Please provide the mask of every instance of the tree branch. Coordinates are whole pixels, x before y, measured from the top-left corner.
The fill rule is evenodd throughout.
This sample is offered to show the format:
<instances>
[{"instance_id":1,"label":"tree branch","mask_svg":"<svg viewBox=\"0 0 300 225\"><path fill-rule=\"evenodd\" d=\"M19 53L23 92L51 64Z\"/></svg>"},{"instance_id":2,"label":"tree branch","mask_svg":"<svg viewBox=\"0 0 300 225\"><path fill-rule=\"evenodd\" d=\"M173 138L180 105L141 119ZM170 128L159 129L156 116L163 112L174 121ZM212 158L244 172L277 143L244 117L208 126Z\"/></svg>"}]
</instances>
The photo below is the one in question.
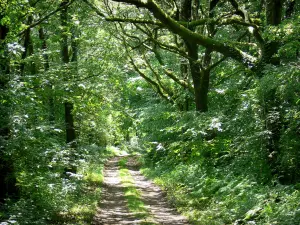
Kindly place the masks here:
<instances>
[{"instance_id":1,"label":"tree branch","mask_svg":"<svg viewBox=\"0 0 300 225\"><path fill-rule=\"evenodd\" d=\"M151 64L147 58L146 57L144 53L143 56L143 57L147 65L150 69L151 71L155 76L159 86L161 87L161 89L165 91L169 96L173 96L173 92L172 94L171 91L162 84L159 74L157 73L151 65Z\"/></svg>"},{"instance_id":2,"label":"tree branch","mask_svg":"<svg viewBox=\"0 0 300 225\"><path fill-rule=\"evenodd\" d=\"M109 17L105 17L106 22L107 21L116 22L127 22L137 24L148 24L162 26L162 23L156 21L150 20L139 19L127 18L123 18Z\"/></svg>"},{"instance_id":3,"label":"tree branch","mask_svg":"<svg viewBox=\"0 0 300 225\"><path fill-rule=\"evenodd\" d=\"M125 47L126 52L130 60L130 62L134 69L141 77L145 79L147 83L148 83L153 87L155 88L157 93L164 99L173 104L174 104L174 102L171 98L167 96L163 93L159 84L158 84L150 78L143 73L136 65L128 50L128 45L124 37L122 35L121 37L122 41ZM124 30L122 26L121 27L123 33L124 31Z\"/></svg>"},{"instance_id":4,"label":"tree branch","mask_svg":"<svg viewBox=\"0 0 300 225\"><path fill-rule=\"evenodd\" d=\"M166 75L176 83L183 87L183 88L188 90L191 94L194 94L194 90L193 87L183 80L181 80L171 71L165 68L165 64L160 60L159 60L157 56L160 54L153 49L152 50L155 54L155 56L157 60L162 67L163 70Z\"/></svg>"},{"instance_id":5,"label":"tree branch","mask_svg":"<svg viewBox=\"0 0 300 225\"><path fill-rule=\"evenodd\" d=\"M205 69L209 71L210 71L216 67L221 63L227 59L227 57L222 57L222 58L213 64L211 65L207 68Z\"/></svg>"},{"instance_id":6,"label":"tree branch","mask_svg":"<svg viewBox=\"0 0 300 225\"><path fill-rule=\"evenodd\" d=\"M122 2L135 5L135 6L140 7L146 8L153 13L154 17L167 27L170 31L180 36L184 39L189 41L200 45L207 48L211 48L214 51L221 53L226 56L234 59L242 63L247 65L254 61L254 57L251 56L243 52L239 49L232 46L227 45L227 44L210 38L200 34L194 32L188 29L173 19L162 10L157 4L155 0L112 0L118 2Z\"/></svg>"},{"instance_id":7,"label":"tree branch","mask_svg":"<svg viewBox=\"0 0 300 225\"><path fill-rule=\"evenodd\" d=\"M96 14L100 16L101 17L106 17L106 15L98 9L95 5L91 3L87 0L81 0L84 2L92 9L96 12Z\"/></svg>"},{"instance_id":8,"label":"tree branch","mask_svg":"<svg viewBox=\"0 0 300 225\"><path fill-rule=\"evenodd\" d=\"M170 97L169 99L168 97L164 95L159 85L160 84L158 84L150 78L145 75L135 64L134 61L130 55L128 53L129 59L130 57L130 62L135 70L136 72L150 84L155 87L156 90L159 95L163 98L168 101L170 101Z\"/></svg>"},{"instance_id":9,"label":"tree branch","mask_svg":"<svg viewBox=\"0 0 300 225\"><path fill-rule=\"evenodd\" d=\"M177 47L175 46L170 45L163 43L162 43L156 39L151 36L152 35L146 32L148 31L146 31L136 24L134 25L145 34L148 36L148 40L149 40L155 44L157 44L161 49L169 51L180 55L186 58L188 58L188 55L183 51ZM144 45L144 46L148 48L148 46ZM152 50L151 47L150 50Z\"/></svg>"},{"instance_id":10,"label":"tree branch","mask_svg":"<svg viewBox=\"0 0 300 225\"><path fill-rule=\"evenodd\" d=\"M262 49L265 44L265 42L260 33L258 27L254 24L252 23L251 18L250 18L248 13L245 9L241 9L238 4L236 0L229 0L229 1L233 7L237 12L237 14L241 16L244 20L246 22L242 23L242 22L237 20L233 20L233 22L238 23L241 25L245 25L250 24L248 26L252 27L254 29L251 32L259 44Z\"/></svg>"},{"instance_id":11,"label":"tree branch","mask_svg":"<svg viewBox=\"0 0 300 225\"><path fill-rule=\"evenodd\" d=\"M18 35L19 36L23 35L26 31L40 24L44 21L51 17L51 16L55 14L63 9L65 8L63 7L68 7L70 5L75 1L73 0L71 0L71 1L64 5L60 5L60 7L59 7L55 10L51 12L39 20L35 22L28 26L25 30L21 31Z\"/></svg>"}]
</instances>

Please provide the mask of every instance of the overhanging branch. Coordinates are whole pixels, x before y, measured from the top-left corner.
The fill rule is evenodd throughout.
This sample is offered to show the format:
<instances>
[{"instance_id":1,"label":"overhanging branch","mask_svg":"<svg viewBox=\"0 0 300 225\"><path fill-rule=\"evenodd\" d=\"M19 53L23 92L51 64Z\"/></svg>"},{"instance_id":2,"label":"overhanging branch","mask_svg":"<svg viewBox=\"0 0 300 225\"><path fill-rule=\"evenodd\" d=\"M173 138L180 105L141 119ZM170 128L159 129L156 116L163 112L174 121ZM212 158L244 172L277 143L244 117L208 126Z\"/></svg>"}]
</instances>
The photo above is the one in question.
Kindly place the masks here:
<instances>
[{"instance_id":1,"label":"overhanging branch","mask_svg":"<svg viewBox=\"0 0 300 225\"><path fill-rule=\"evenodd\" d=\"M108 17L105 17L106 22L107 21L116 22L124 22L138 24L148 24L162 26L162 23L156 21L150 20L141 19L125 18Z\"/></svg>"},{"instance_id":2,"label":"overhanging branch","mask_svg":"<svg viewBox=\"0 0 300 225\"><path fill-rule=\"evenodd\" d=\"M193 42L207 48L211 48L214 51L221 53L226 56L234 59L246 65L254 60L254 58L237 48L229 45L223 42L217 41L213 39L200 34L194 32L182 25L172 18L161 9L158 5L155 0L112 0L116 2L121 2L136 5L134 6L146 8L153 13L154 17L160 21L166 27L172 32L180 36L184 39L189 40L189 42Z\"/></svg>"},{"instance_id":3,"label":"overhanging branch","mask_svg":"<svg viewBox=\"0 0 300 225\"><path fill-rule=\"evenodd\" d=\"M67 7L73 3L74 1L75 0L71 0L71 1L64 5L62 5L55 10L51 12L39 20L35 22L28 26L25 30L21 31L18 35L19 36L23 35L25 32L34 27L40 24L61 10L65 7Z\"/></svg>"}]
</instances>

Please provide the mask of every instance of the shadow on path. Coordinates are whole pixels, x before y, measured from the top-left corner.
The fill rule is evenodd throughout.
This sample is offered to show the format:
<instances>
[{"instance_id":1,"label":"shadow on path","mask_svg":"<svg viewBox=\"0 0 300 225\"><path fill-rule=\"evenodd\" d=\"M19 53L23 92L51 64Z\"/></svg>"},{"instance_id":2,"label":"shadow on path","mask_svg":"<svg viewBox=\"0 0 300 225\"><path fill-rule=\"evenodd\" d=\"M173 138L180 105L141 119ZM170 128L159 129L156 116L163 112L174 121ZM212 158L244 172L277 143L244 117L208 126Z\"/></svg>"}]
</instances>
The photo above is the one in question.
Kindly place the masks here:
<instances>
[{"instance_id":1,"label":"shadow on path","mask_svg":"<svg viewBox=\"0 0 300 225\"><path fill-rule=\"evenodd\" d=\"M109 225L113 224L117 225L117 224L121 225L126 224L139 224L134 217L132 213L129 212L127 208L127 204L123 194L124 193L123 188L119 179L119 173L118 164L119 158L115 157L108 162L105 167L104 172L104 178L102 190L102 199L100 203L100 207L97 211L96 216L95 214L93 225Z\"/></svg>"},{"instance_id":2,"label":"shadow on path","mask_svg":"<svg viewBox=\"0 0 300 225\"><path fill-rule=\"evenodd\" d=\"M130 173L134 179L137 189L141 191L141 196L142 194L143 201L147 207L154 218L154 220L160 224L167 225L187 225L189 224L186 218L178 213L175 209L168 204L165 194L161 189L152 182L148 180L141 174L139 170L137 170L138 166L136 166L136 161L133 157L128 160L128 168Z\"/></svg>"},{"instance_id":3,"label":"shadow on path","mask_svg":"<svg viewBox=\"0 0 300 225\"><path fill-rule=\"evenodd\" d=\"M138 224L150 225L151 224L174 225L188 225L187 220L182 216L178 214L176 210L170 207L160 188L159 188L150 181L146 180L144 176L139 171L135 159L128 157L128 169L135 181L136 188L141 191L142 200L149 211L155 222L156 223L147 223L142 219L135 218L133 213L128 212L127 203L124 196L124 189L119 179L119 172L118 163L121 157L113 157L106 165L104 171L104 180L102 190L102 198L93 223L95 225L120 225L129 224L133 225Z\"/></svg>"}]
</instances>

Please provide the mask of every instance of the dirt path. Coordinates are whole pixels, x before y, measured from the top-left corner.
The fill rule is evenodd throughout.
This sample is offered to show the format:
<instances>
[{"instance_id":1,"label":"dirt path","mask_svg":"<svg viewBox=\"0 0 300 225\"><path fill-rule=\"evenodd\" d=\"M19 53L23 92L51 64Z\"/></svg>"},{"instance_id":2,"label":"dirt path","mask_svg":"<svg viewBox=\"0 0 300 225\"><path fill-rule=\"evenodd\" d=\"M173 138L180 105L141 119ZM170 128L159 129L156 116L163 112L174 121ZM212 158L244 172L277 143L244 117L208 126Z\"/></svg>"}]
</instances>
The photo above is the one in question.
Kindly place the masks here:
<instances>
[{"instance_id":1,"label":"dirt path","mask_svg":"<svg viewBox=\"0 0 300 225\"><path fill-rule=\"evenodd\" d=\"M133 178L136 187L141 193L142 200L148 210L153 222L149 223L142 219L137 218L134 213L129 212L124 194L124 188L120 182L118 162L122 158L120 157L113 158L106 164L104 172L104 180L102 196L97 214L95 215L93 224L98 225L106 225L141 224L148 225L152 224L171 225L188 225L187 219L177 213L175 209L171 208L167 202L167 200L160 188L147 179L139 172L135 159L132 157L128 157L127 168Z\"/></svg>"}]
</instances>

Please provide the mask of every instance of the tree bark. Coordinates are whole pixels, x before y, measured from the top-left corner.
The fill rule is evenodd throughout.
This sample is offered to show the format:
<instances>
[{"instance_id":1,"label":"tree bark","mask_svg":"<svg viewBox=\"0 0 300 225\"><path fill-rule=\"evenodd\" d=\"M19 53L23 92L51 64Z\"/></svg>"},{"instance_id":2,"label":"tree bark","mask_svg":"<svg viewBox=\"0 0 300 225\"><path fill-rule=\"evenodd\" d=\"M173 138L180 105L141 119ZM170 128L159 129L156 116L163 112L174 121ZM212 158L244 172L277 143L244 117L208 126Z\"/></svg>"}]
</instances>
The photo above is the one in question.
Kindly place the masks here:
<instances>
[{"instance_id":1,"label":"tree bark","mask_svg":"<svg viewBox=\"0 0 300 225\"><path fill-rule=\"evenodd\" d=\"M6 197L13 196L18 197L19 193L16 184L16 177L14 173L14 166L13 161L10 156L6 155L7 146L7 142L9 138L10 131L9 120L9 112L11 107L9 97L7 93L9 78L9 62L5 45L5 39L7 35L9 30L7 26L0 24L0 98L1 102L0 109L0 162L0 203L2 203ZM2 15L0 15L0 20L2 19Z\"/></svg>"},{"instance_id":2,"label":"tree bark","mask_svg":"<svg viewBox=\"0 0 300 225\"><path fill-rule=\"evenodd\" d=\"M192 43L187 43L187 48L188 52L190 69L193 82L194 91L195 95L195 99L196 111L201 112L207 112L208 110L208 101L209 79L209 71L201 70L198 60L198 46Z\"/></svg>"},{"instance_id":3,"label":"tree bark","mask_svg":"<svg viewBox=\"0 0 300 225\"><path fill-rule=\"evenodd\" d=\"M208 110L208 95L209 89L210 75L210 71L206 70L202 70L201 73L201 80L200 87L199 98L201 99L199 107L199 111L202 112L207 112Z\"/></svg>"},{"instance_id":4,"label":"tree bark","mask_svg":"<svg viewBox=\"0 0 300 225\"><path fill-rule=\"evenodd\" d=\"M64 104L65 110L65 114L66 132L66 143L69 144L70 144L71 148L76 148L76 142L75 144L76 136L76 135L74 127L74 119L72 114L73 108L73 104L69 102L65 102Z\"/></svg>"},{"instance_id":5,"label":"tree bark","mask_svg":"<svg viewBox=\"0 0 300 225\"><path fill-rule=\"evenodd\" d=\"M267 97L261 104L264 110L263 118L265 122L265 129L269 131L268 137L266 141L266 146L268 153L268 162L273 176L278 177L280 182L284 184L289 182L289 174L295 173L291 171L283 171L280 167L280 162L278 162L278 158L280 155L280 139L282 130L283 120L283 116L280 109L277 107L281 104L276 95L277 89L276 87L268 91ZM266 19L267 25L277 26L281 23L282 19L283 4L283 0L266 0ZM262 67L268 64L272 64L276 66L280 65L280 59L273 56L278 52L280 45L280 41L267 41L264 46L263 51L262 63ZM258 72L259 76L262 77L264 73Z\"/></svg>"},{"instance_id":6,"label":"tree bark","mask_svg":"<svg viewBox=\"0 0 300 225\"><path fill-rule=\"evenodd\" d=\"M194 89L192 90L190 90L189 85L188 87L189 83L188 77L189 79L188 73L189 75L188 66L188 65L185 59L181 59L180 64L180 68L181 76L183 80L183 84L184 83L188 85L183 88L186 90L186 91L191 93L194 94ZM189 111L190 99L187 95L182 105L182 110L185 111Z\"/></svg>"},{"instance_id":7,"label":"tree bark","mask_svg":"<svg viewBox=\"0 0 300 225\"><path fill-rule=\"evenodd\" d=\"M203 102L203 93L201 89L201 70L200 66L197 62L198 58L198 49L199 49L198 45L193 42L190 42L188 38L183 38L185 45L185 47L188 53L190 70L193 82L194 91L195 97L195 101L196 111L202 112L206 112L207 110L207 100ZM192 5L193 1L191 0L182 0L181 3L180 16L180 20L187 21L191 21L193 13L192 12ZM192 29L194 28L189 28Z\"/></svg>"},{"instance_id":8,"label":"tree bark","mask_svg":"<svg viewBox=\"0 0 300 225\"><path fill-rule=\"evenodd\" d=\"M281 22L282 16L283 4L283 0L266 0L266 20L268 25L272 25L276 26L280 24Z\"/></svg>"},{"instance_id":9,"label":"tree bark","mask_svg":"<svg viewBox=\"0 0 300 225\"><path fill-rule=\"evenodd\" d=\"M69 0L63 0L60 7L62 7L60 19L61 19L62 32L61 37L62 37L61 42L61 56L63 65L66 66L69 64L70 56L69 58L68 43L68 36L67 32L68 18L68 13L67 9L68 9ZM73 150L77 148L76 141L76 135L74 123L74 118L72 113L73 111L73 103L67 100L64 104L65 111L66 141L66 142ZM77 168L71 165L70 168L66 168L64 172L70 172L75 173ZM72 160L75 160L75 155L71 156Z\"/></svg>"},{"instance_id":10,"label":"tree bark","mask_svg":"<svg viewBox=\"0 0 300 225\"><path fill-rule=\"evenodd\" d=\"M42 46L41 48L43 52L44 64L44 71L46 72L48 71L50 67L49 62L49 57L46 51L47 51L47 43L44 31L45 30L41 27L39 30L39 38L42 42ZM47 86L48 87L49 95L49 100L48 98L49 104L49 120L50 124L53 124L55 120L55 110L53 94L51 81Z\"/></svg>"},{"instance_id":11,"label":"tree bark","mask_svg":"<svg viewBox=\"0 0 300 225\"><path fill-rule=\"evenodd\" d=\"M196 111L201 112L208 112L208 96L210 76L210 70L204 68L208 68L211 62L211 56L212 48L208 47L206 49L203 60L203 69L199 64L198 50L199 48L198 44L192 42L188 39L184 38L184 41L187 49L189 60L190 69L193 83L195 98ZM195 6L195 2L191 0L183 0L181 9L180 14L181 20L188 21L192 20L192 17L194 17L198 14L192 10L198 10L198 5ZM214 0L210 2L210 10L209 17L212 18L213 14L212 10L215 8L219 0ZM208 29L208 34L211 38L214 34L214 29L213 25L209 25L207 29ZM190 28L191 32L195 28Z\"/></svg>"},{"instance_id":12,"label":"tree bark","mask_svg":"<svg viewBox=\"0 0 300 225\"><path fill-rule=\"evenodd\" d=\"M295 8L296 4L296 0L289 0L288 5L287 3L287 8L285 12L285 18L289 18L292 17L292 16L294 12L296 7Z\"/></svg>"},{"instance_id":13,"label":"tree bark","mask_svg":"<svg viewBox=\"0 0 300 225\"><path fill-rule=\"evenodd\" d=\"M22 54L22 61L20 67L20 72L21 76L24 76L25 68L25 64L24 59L25 61L26 57L33 55L34 52L33 45L31 37L31 30L29 29L28 28L24 34L24 51ZM31 74L36 74L36 67L33 60L29 64L29 70ZM27 24L30 26L33 21L33 16L29 14Z\"/></svg>"}]
</instances>

